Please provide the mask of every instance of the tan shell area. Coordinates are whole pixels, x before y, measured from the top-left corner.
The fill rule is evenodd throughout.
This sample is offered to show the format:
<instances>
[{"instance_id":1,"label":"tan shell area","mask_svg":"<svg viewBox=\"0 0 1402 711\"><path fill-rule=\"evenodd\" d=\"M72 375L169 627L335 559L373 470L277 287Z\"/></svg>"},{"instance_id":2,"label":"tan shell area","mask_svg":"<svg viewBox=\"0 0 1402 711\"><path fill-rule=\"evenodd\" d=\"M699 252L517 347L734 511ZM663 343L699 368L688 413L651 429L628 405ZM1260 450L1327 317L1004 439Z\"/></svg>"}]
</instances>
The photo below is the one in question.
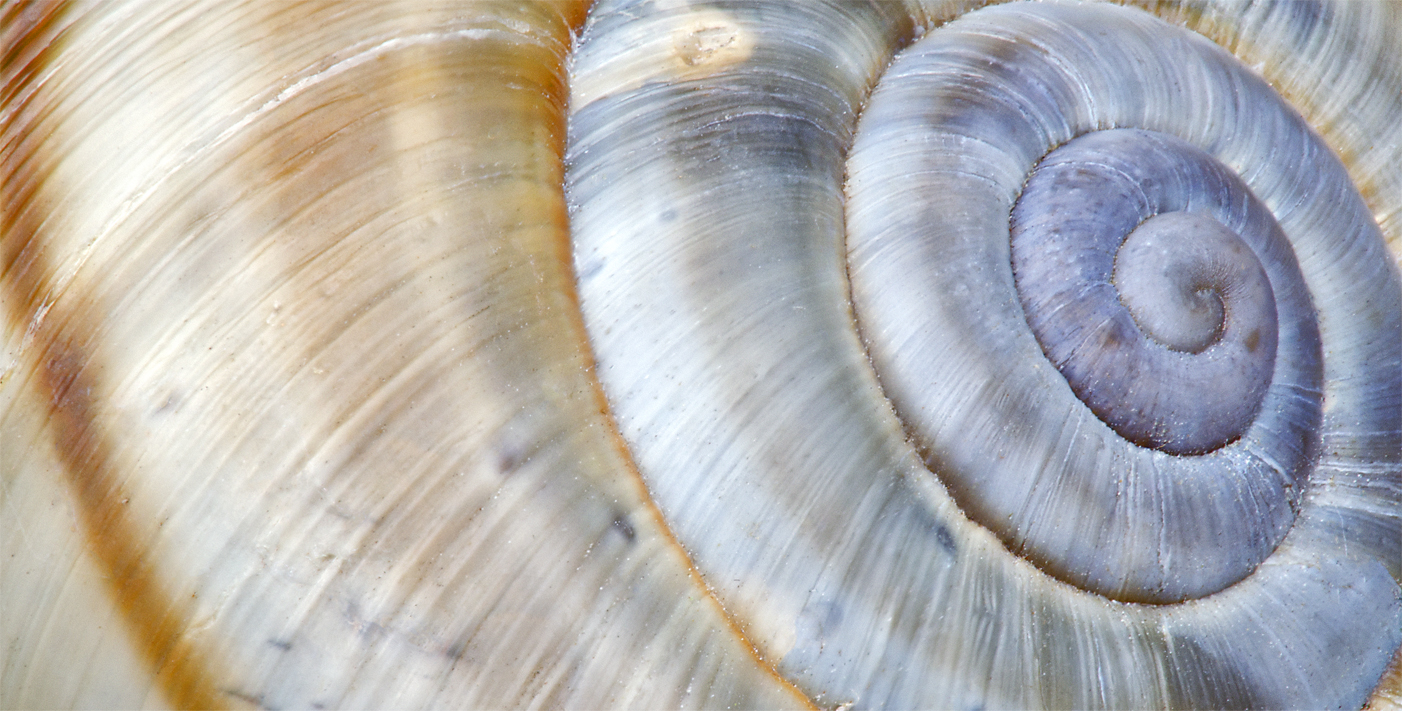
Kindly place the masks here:
<instances>
[{"instance_id":1,"label":"tan shell area","mask_svg":"<svg viewBox=\"0 0 1402 711\"><path fill-rule=\"evenodd\" d=\"M583 3L537 2L17 3L0 8L5 57L0 132L3 347L0 368L0 707L271 707L811 707L819 705L774 671L796 622L793 611L724 609L652 502L607 411L576 302L562 176L570 46L588 11ZM1225 10L1157 9L1234 50L1296 104L1342 156L1402 263L1402 139L1381 144L1363 131L1359 101L1311 102L1314 83L1263 37L1240 36ZM668 71L684 77L745 61L751 48L718 14L700 12ZM1395 116L1399 100L1359 85L1337 95L1370 98L1369 115ZM1402 53L1370 50L1381 75L1402 83ZM1397 664L1377 706L1402 700ZM1402 5L1383 13L1402 28Z\"/></svg>"},{"instance_id":2,"label":"tan shell area","mask_svg":"<svg viewBox=\"0 0 1402 711\"><path fill-rule=\"evenodd\" d=\"M661 524L602 412L572 297L561 173L565 56L582 8L554 3L418 13L386 3L239 6L217 3L172 14L157 6L27 7L24 12L50 11L20 49L44 81L12 76L6 162L4 631L7 641L3 706L344 706L467 705L673 706L722 702L744 706L805 706L734 632Z\"/></svg>"}]
</instances>

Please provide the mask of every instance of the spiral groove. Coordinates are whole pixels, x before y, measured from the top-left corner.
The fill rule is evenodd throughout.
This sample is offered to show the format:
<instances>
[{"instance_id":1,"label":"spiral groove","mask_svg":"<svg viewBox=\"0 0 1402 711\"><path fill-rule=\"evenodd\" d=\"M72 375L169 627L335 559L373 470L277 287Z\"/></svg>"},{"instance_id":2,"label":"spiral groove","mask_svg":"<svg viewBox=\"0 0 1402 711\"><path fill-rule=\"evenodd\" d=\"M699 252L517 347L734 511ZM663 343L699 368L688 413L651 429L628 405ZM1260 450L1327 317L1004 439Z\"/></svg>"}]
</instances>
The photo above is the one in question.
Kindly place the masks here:
<instances>
[{"instance_id":1,"label":"spiral groove","mask_svg":"<svg viewBox=\"0 0 1402 711\"><path fill-rule=\"evenodd\" d=\"M1050 153L1034 171L1011 214L1012 257L1019 298L1038 342L1080 399L1119 434L1137 445L1178 455L1210 452L1240 438L1253 422L1272 381L1278 338L1276 298L1257 254L1284 261L1276 279L1289 279L1295 302L1285 304L1287 318L1300 319L1310 345L1303 349L1286 344L1287 355L1307 360L1302 388L1318 393L1320 356L1312 305L1297 296L1305 294L1289 243L1266 209L1228 169L1182 141L1140 131L1123 129L1089 133ZM1303 418L1318 420L1318 397ZM1291 441L1290 449L1309 451L1310 441Z\"/></svg>"}]
</instances>

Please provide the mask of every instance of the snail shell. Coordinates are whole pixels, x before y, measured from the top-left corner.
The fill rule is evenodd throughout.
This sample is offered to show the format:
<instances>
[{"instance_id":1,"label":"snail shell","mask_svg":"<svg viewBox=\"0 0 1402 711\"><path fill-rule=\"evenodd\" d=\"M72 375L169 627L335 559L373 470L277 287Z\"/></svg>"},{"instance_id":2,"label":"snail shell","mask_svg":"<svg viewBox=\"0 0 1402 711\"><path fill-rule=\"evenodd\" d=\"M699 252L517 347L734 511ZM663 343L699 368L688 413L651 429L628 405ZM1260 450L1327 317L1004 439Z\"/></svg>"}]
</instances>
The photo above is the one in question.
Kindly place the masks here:
<instances>
[{"instance_id":1,"label":"snail shell","mask_svg":"<svg viewBox=\"0 0 1402 711\"><path fill-rule=\"evenodd\" d=\"M950 5L654 4L283 5L20 4L4 9L3 288L4 655L0 705L9 706L1015 706L1360 706L1399 647L1402 307L1397 273L1402 197L1398 8L1384 4L1149 7L1013 6L966 13ZM1285 237L1254 238L1227 216L1246 196L1204 210L1251 252L1241 273L1265 273L1278 337L1269 382L1240 424L1166 452L1156 434L1189 418L1168 417L1139 437L1096 409L1039 338L1019 285L1037 263L1015 273L1009 218L1028 176L1056 163L1050 152L1116 127L1147 131L1154 146L1187 144L1216 162L1197 170L1244 184ZM1038 441L1052 401L1077 424L1048 451L1136 476L1143 502L1185 481L1236 486L1181 505L1217 528L1185 526L1151 509L1093 511L1098 493L1005 505L982 498L985 458L1020 476L1045 470L1009 441ZM1009 125L980 111L1050 82L1055 71L1084 80L1138 70L1144 82L1085 89L1090 108L1041 118L1056 130L980 135ZM888 233L992 218L946 187L993 185L1003 235ZM954 95L910 111L897 81L939 78ZM1200 462L1254 458L1278 474L1205 474ZM969 322L957 336L901 333L931 320ZM1209 107L1186 129L1168 118L1185 100ZM1213 138L1212 128L1263 119L1246 138ZM1208 353L1233 327L1210 320L1199 348ZM1295 355L1313 350L1322 361L1317 388ZM899 123L909 119L943 132L916 140ZM1271 424L1293 407L1319 425ZM933 187L900 182L942 174L967 178ZM972 160L953 143L1010 155ZM1265 429L1294 432L1281 446L1260 439ZM974 262L926 251L953 244ZM1101 435L1090 455L1069 447Z\"/></svg>"}]
</instances>

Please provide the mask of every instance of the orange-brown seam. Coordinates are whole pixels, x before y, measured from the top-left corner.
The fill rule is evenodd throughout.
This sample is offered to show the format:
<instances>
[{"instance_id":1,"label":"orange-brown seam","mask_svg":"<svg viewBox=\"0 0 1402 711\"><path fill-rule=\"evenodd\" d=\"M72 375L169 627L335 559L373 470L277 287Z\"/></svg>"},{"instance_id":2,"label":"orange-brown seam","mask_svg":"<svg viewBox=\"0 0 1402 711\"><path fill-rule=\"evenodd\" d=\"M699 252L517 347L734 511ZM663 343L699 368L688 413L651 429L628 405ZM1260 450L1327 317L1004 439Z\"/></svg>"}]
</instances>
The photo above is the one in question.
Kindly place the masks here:
<instances>
[{"instance_id":1,"label":"orange-brown seam","mask_svg":"<svg viewBox=\"0 0 1402 711\"><path fill-rule=\"evenodd\" d=\"M70 300L59 300L36 330L32 346L20 354L37 373L36 400L48 403L50 432L80 518L87 549L97 563L133 645L153 673L155 682L167 701L180 708L205 709L227 706L227 698L213 686L209 652L185 636L192 614L190 601L177 597L143 553L144 531L125 506L121 482L124 478L111 436L100 424L92 393L99 392L102 367L85 347L84 337L98 330L104 310L89 303L82 310L69 308ZM41 244L43 218L59 200L45 196L55 187L44 183L44 175L33 176L34 184L11 182L25 162L38 162L45 147L39 144L31 153L7 156L0 200L0 256L5 276L0 287L10 305L4 313L17 333L30 328L32 316L45 304L54 271ZM48 41L22 73L6 67L12 85L4 86L5 96L14 96L62 52L62 36L52 40L54 29L69 20L71 6L64 2L31 19L28 26L9 29L26 42ZM18 146L17 134L34 128L20 115L13 124L4 127L3 143Z\"/></svg>"}]
</instances>

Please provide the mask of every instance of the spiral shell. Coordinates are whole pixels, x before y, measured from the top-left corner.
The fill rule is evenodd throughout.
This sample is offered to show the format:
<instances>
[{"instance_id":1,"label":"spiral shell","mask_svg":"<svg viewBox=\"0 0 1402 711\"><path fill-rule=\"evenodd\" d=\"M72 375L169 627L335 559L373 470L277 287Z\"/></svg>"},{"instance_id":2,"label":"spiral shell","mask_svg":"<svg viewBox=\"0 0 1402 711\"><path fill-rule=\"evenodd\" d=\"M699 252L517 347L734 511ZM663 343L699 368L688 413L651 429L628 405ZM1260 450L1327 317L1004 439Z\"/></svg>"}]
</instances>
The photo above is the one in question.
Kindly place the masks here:
<instances>
[{"instance_id":1,"label":"spiral shell","mask_svg":"<svg viewBox=\"0 0 1402 711\"><path fill-rule=\"evenodd\" d=\"M693 2L638 3L12 4L0 9L6 52L0 150L5 361L0 369L2 706L510 707L1353 707L1402 695L1380 680L1402 641L1402 292L1397 269L1402 220L1402 11L1390 4L1049 4ZM1182 366L1173 398L1149 394L1143 373ZM1109 358L1078 343L1132 343ZM1159 310L1161 292L1187 305Z\"/></svg>"}]
</instances>

